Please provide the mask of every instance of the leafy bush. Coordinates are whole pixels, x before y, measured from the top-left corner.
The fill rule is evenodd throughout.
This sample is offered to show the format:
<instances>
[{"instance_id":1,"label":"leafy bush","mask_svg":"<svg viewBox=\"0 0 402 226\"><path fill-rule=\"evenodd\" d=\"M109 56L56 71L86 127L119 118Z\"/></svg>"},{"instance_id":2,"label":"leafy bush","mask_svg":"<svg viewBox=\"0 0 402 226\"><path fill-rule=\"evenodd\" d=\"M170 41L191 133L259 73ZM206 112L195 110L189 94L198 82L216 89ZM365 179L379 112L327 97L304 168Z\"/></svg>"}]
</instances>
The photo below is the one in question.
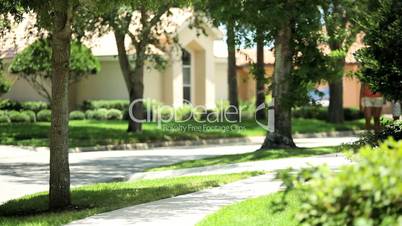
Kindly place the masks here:
<instances>
[{"instance_id":1,"label":"leafy bush","mask_svg":"<svg viewBox=\"0 0 402 226\"><path fill-rule=\"evenodd\" d=\"M194 108L191 105L185 104L184 105L180 107L175 109L175 120L182 121L186 121L191 120L197 117L198 115Z\"/></svg>"},{"instance_id":2,"label":"leafy bush","mask_svg":"<svg viewBox=\"0 0 402 226\"><path fill-rule=\"evenodd\" d=\"M255 101L243 101L239 103L239 107L241 111L241 116L243 120L251 120L255 118L255 113L256 109L255 105Z\"/></svg>"},{"instance_id":3,"label":"leafy bush","mask_svg":"<svg viewBox=\"0 0 402 226\"><path fill-rule=\"evenodd\" d=\"M294 118L317 119L320 120L327 120L328 118L328 110L326 107L314 106L303 106L305 107L301 107L294 109L293 108L292 114ZM344 108L344 117L346 121L351 121L360 119L364 118L364 114L357 109L349 108Z\"/></svg>"},{"instance_id":4,"label":"leafy bush","mask_svg":"<svg viewBox=\"0 0 402 226\"><path fill-rule=\"evenodd\" d=\"M27 111L23 111L21 112L27 114L30 118L31 123L32 122L36 122L36 115L34 111L30 110L25 110Z\"/></svg>"},{"instance_id":5,"label":"leafy bush","mask_svg":"<svg viewBox=\"0 0 402 226\"><path fill-rule=\"evenodd\" d=\"M303 107L297 108L292 111L292 114L294 118L317 119L320 120L327 120L328 117L327 112L327 108L316 106L305 106Z\"/></svg>"},{"instance_id":6,"label":"leafy bush","mask_svg":"<svg viewBox=\"0 0 402 226\"><path fill-rule=\"evenodd\" d=\"M10 123L10 120L7 114L5 113L7 112L1 111L0 112L0 123Z\"/></svg>"},{"instance_id":7,"label":"leafy bush","mask_svg":"<svg viewBox=\"0 0 402 226\"><path fill-rule=\"evenodd\" d=\"M51 120L51 111L49 110L42 110L38 112L37 115L37 121L44 122L50 122Z\"/></svg>"},{"instance_id":8,"label":"leafy bush","mask_svg":"<svg viewBox=\"0 0 402 226\"><path fill-rule=\"evenodd\" d=\"M111 109L107 111L107 119L110 120L122 120L123 116L123 115L122 111L121 111L117 109Z\"/></svg>"},{"instance_id":9,"label":"leafy bush","mask_svg":"<svg viewBox=\"0 0 402 226\"><path fill-rule=\"evenodd\" d=\"M381 131L379 133L375 133L367 132L361 135L359 139L355 142L351 144L347 144L342 148L346 149L350 149L357 150L361 147L367 145L374 147L377 147L380 143L384 141L390 137L397 141L402 140L402 120L394 121L389 121L383 120L382 123L383 127Z\"/></svg>"},{"instance_id":10,"label":"leafy bush","mask_svg":"<svg viewBox=\"0 0 402 226\"><path fill-rule=\"evenodd\" d=\"M71 120L84 120L85 118L85 113L84 113L81 111L72 111L71 113L70 111L69 118Z\"/></svg>"},{"instance_id":11,"label":"leafy bush","mask_svg":"<svg viewBox=\"0 0 402 226\"><path fill-rule=\"evenodd\" d=\"M89 110L108 109L117 109L121 111L128 109L129 103L129 101L127 100L85 100L83 103L83 107L82 105L83 110Z\"/></svg>"},{"instance_id":12,"label":"leafy bush","mask_svg":"<svg viewBox=\"0 0 402 226\"><path fill-rule=\"evenodd\" d=\"M364 118L364 113L361 111L357 109L351 108L344 108L344 119L347 121L351 121L360 119Z\"/></svg>"},{"instance_id":13,"label":"leafy bush","mask_svg":"<svg viewBox=\"0 0 402 226\"><path fill-rule=\"evenodd\" d=\"M27 113L23 112L14 111L10 111L9 113L8 111L8 116L11 122L14 123L27 123L31 122L31 118L30 117Z\"/></svg>"},{"instance_id":14,"label":"leafy bush","mask_svg":"<svg viewBox=\"0 0 402 226\"><path fill-rule=\"evenodd\" d=\"M40 101L30 101L26 102L22 102L21 105L21 106L23 110L27 110L32 111L36 113L42 110L49 109L49 107L50 107L48 103Z\"/></svg>"},{"instance_id":15,"label":"leafy bush","mask_svg":"<svg viewBox=\"0 0 402 226\"><path fill-rule=\"evenodd\" d=\"M20 103L14 100L4 99L2 100L0 100L0 110L9 110L9 111L13 110L18 111L22 109L22 107Z\"/></svg>"},{"instance_id":16,"label":"leafy bush","mask_svg":"<svg viewBox=\"0 0 402 226\"><path fill-rule=\"evenodd\" d=\"M107 118L108 110L103 108L95 110L93 115L93 119L98 120L107 120Z\"/></svg>"},{"instance_id":17,"label":"leafy bush","mask_svg":"<svg viewBox=\"0 0 402 226\"><path fill-rule=\"evenodd\" d=\"M173 120L175 116L174 113L174 109L168 106L164 106L160 108L159 109L159 110L156 117L161 120Z\"/></svg>"},{"instance_id":18,"label":"leafy bush","mask_svg":"<svg viewBox=\"0 0 402 226\"><path fill-rule=\"evenodd\" d=\"M361 149L356 157L356 163L341 168L339 172L333 172L327 167L322 167L305 170L295 175L288 172L282 173L278 176L285 180L286 191L295 190L300 192L299 199L302 204L299 208L297 218L301 225L306 226L334 226L345 225L358 226L362 225L366 226L382 226L401 225L402 219L402 142L396 142L391 139L382 144L376 149L365 147Z\"/></svg>"},{"instance_id":19,"label":"leafy bush","mask_svg":"<svg viewBox=\"0 0 402 226\"><path fill-rule=\"evenodd\" d=\"M86 119L93 120L94 118L95 110L87 110L86 112L85 110L85 115Z\"/></svg>"}]
</instances>

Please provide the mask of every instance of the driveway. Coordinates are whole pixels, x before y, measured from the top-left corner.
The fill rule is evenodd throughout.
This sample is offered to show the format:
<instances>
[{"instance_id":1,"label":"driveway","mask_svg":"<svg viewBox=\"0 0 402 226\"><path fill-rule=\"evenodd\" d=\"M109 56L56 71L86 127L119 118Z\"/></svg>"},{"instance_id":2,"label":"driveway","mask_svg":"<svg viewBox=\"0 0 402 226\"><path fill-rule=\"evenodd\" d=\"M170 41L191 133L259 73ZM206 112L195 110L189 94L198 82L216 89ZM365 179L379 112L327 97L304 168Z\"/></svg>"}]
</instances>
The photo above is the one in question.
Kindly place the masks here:
<instances>
[{"instance_id":1,"label":"driveway","mask_svg":"<svg viewBox=\"0 0 402 226\"><path fill-rule=\"evenodd\" d=\"M75 186L100 182L107 182L120 180L136 172L141 172L146 168L169 164L184 160L204 158L210 156L251 152L259 148L260 145L255 144L249 145L240 145L234 145L199 147L187 147L159 148L151 150L87 152L88 153L71 153L70 158L71 180L72 185ZM7 146L0 146L0 203L29 194L48 189L48 168L49 154L47 151L39 152L28 151L20 148ZM295 139L296 143L302 147L333 146L352 141L357 138L352 137L344 138L321 138Z\"/></svg>"}]
</instances>

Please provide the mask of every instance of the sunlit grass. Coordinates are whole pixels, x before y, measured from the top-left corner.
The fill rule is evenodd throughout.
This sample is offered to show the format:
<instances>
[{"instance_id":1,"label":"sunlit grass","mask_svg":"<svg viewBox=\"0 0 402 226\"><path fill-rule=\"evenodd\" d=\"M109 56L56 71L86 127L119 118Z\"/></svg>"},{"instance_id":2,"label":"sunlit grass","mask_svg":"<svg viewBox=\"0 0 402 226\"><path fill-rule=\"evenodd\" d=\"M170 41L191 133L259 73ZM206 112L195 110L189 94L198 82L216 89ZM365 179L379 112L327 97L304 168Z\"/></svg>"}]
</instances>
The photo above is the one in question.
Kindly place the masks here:
<instances>
[{"instance_id":1,"label":"sunlit grass","mask_svg":"<svg viewBox=\"0 0 402 226\"><path fill-rule=\"evenodd\" d=\"M304 148L282 149L262 150L248 153L225 155L215 157L203 158L205 159L188 160L164 166L148 169L148 171L155 171L170 170L188 168L210 166L215 165L219 165L252 161L257 161L277 159L281 158L298 157L304 157L316 155L320 155L334 153L339 152L338 147L319 147L315 148Z\"/></svg>"},{"instance_id":2,"label":"sunlit grass","mask_svg":"<svg viewBox=\"0 0 402 226\"><path fill-rule=\"evenodd\" d=\"M184 177L161 179L145 180L129 182L103 183L79 187L72 190L72 207L66 210L57 212L51 212L47 211L48 201L46 192L39 193L8 202L0 206L0 225L5 226L25 225L46 226L62 225L70 222L74 220L81 219L96 214L143 203L176 196L201 190L207 188L214 187L239 180L258 175L263 174L263 172L247 172L243 173L221 175L199 176Z\"/></svg>"},{"instance_id":3,"label":"sunlit grass","mask_svg":"<svg viewBox=\"0 0 402 226\"><path fill-rule=\"evenodd\" d=\"M281 200L282 196L281 193L276 193L271 195L259 197L224 207L215 213L208 216L196 225L199 226L267 226L265 225L274 226L294 226L298 225L295 218L298 208L301 204L296 193L291 193L286 197L287 205L282 209L278 209L277 203Z\"/></svg>"},{"instance_id":4,"label":"sunlit grass","mask_svg":"<svg viewBox=\"0 0 402 226\"><path fill-rule=\"evenodd\" d=\"M220 122L203 124L195 122L177 123L164 123L162 127L155 123L144 123L144 132L136 134L126 132L127 126L127 122L123 121L93 121L86 120L82 121L70 121L70 137L69 142L71 147L83 147L105 145L112 145L145 142L172 141L183 140L194 140L218 138L258 136L264 136L267 132L254 121L245 121L236 124L224 123ZM41 122L32 124L0 124L0 144L11 145L34 146L48 146L48 139L50 124ZM308 133L337 131L358 130L363 128L364 124L362 120L349 122L341 125L331 124L324 121L309 119L293 119L293 133ZM182 128L187 128L187 130L177 129Z\"/></svg>"}]
</instances>

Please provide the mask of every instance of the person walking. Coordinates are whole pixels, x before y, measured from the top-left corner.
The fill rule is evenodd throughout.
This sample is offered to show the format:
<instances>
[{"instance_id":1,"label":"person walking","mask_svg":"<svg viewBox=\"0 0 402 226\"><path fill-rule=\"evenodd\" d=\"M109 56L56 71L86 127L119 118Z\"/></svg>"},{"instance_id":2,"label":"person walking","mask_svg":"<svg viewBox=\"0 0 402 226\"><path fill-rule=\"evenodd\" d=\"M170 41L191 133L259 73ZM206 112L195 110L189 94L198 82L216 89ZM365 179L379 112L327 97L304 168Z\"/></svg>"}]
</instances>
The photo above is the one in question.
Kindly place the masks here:
<instances>
[{"instance_id":1,"label":"person walking","mask_svg":"<svg viewBox=\"0 0 402 226\"><path fill-rule=\"evenodd\" d=\"M360 110L364 111L365 121L365 128L368 130L374 129L376 133L380 131L381 127L380 123L380 119L382 111L382 108L384 104L384 98L382 94L378 92L373 92L367 84L363 83L362 83L360 95ZM374 120L374 124L375 125L371 126L371 121L372 117Z\"/></svg>"}]
</instances>

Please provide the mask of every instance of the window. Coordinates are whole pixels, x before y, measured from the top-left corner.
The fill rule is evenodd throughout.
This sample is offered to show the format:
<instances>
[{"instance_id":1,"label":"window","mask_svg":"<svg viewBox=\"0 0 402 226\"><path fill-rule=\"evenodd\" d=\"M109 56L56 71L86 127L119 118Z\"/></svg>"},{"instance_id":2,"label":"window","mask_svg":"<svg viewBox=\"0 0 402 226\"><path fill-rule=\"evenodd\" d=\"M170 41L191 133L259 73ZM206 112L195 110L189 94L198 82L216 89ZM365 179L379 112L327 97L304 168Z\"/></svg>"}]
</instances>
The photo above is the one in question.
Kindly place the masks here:
<instances>
[{"instance_id":1,"label":"window","mask_svg":"<svg viewBox=\"0 0 402 226\"><path fill-rule=\"evenodd\" d=\"M191 54L185 50L183 48L182 53L182 62L183 82L183 102L191 102Z\"/></svg>"}]
</instances>

